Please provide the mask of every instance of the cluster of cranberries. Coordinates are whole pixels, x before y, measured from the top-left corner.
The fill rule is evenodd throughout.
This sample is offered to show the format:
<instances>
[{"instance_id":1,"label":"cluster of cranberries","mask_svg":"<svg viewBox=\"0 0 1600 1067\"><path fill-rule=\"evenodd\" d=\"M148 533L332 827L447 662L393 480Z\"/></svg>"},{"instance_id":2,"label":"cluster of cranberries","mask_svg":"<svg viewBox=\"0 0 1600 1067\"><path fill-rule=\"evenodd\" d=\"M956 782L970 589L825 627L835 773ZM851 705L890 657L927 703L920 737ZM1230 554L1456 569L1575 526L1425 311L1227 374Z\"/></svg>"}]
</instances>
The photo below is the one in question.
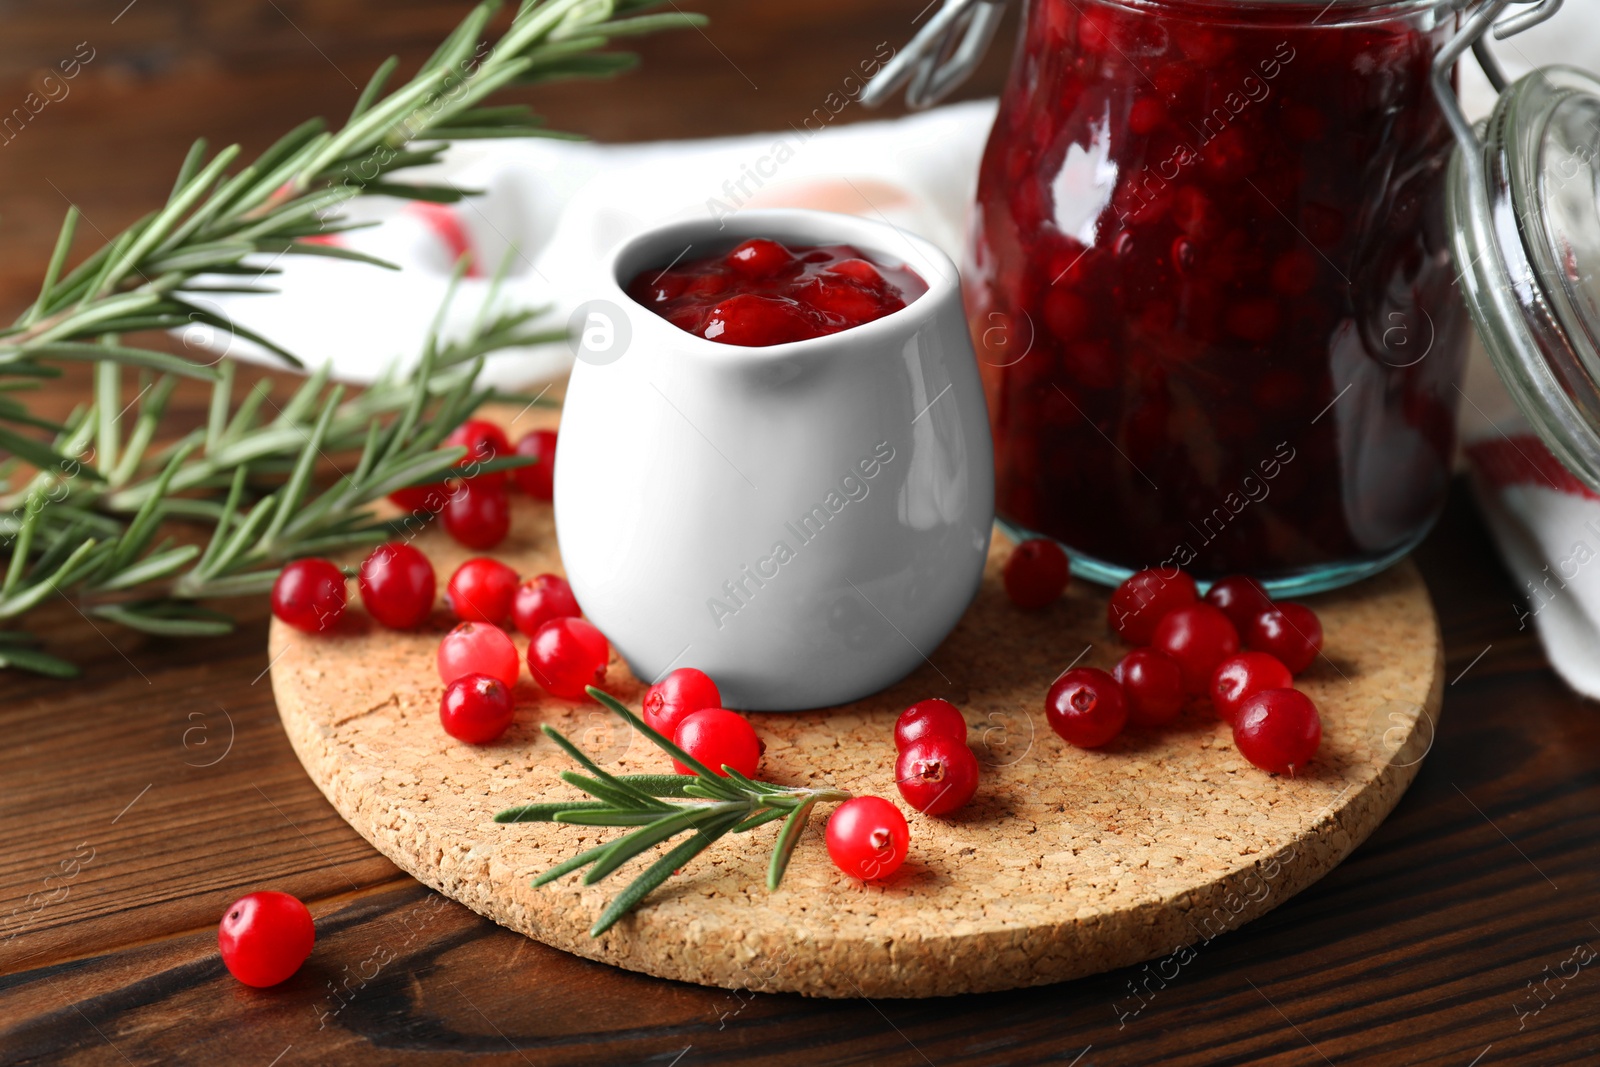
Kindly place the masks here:
<instances>
[{"instance_id":1,"label":"cluster of cranberries","mask_svg":"<svg viewBox=\"0 0 1600 1067\"><path fill-rule=\"evenodd\" d=\"M466 474L450 481L406 488L391 494L390 500L405 512L438 514L449 535L465 547L482 551L500 545L510 530L510 488L513 484L535 499L550 501L557 434L548 430L536 430L522 437L513 448L503 430L491 422L469 419L444 439L443 447L466 447L466 453L456 464ZM539 462L507 471L471 473L499 456L532 456Z\"/></svg>"},{"instance_id":2,"label":"cluster of cranberries","mask_svg":"<svg viewBox=\"0 0 1600 1067\"><path fill-rule=\"evenodd\" d=\"M703 765L725 776L727 767L747 777L755 777L765 747L746 718L721 707L722 697L712 678L696 668L678 668L647 690L642 707L645 723ZM909 829L905 818L891 802L871 795L845 801L832 813L824 835L831 859L843 872L864 880L886 877L902 866L909 847ZM971 763L969 786L957 802L939 810L953 810L968 799L976 785L977 762L965 745L965 724L957 710L940 700L927 703L944 705L960 724L959 746ZM672 763L679 774L690 774L693 770L676 759ZM947 719L941 719L937 729L945 736L953 731ZM900 789L912 800L904 780Z\"/></svg>"},{"instance_id":3,"label":"cluster of cranberries","mask_svg":"<svg viewBox=\"0 0 1600 1067\"><path fill-rule=\"evenodd\" d=\"M967 742L967 725L961 711L943 699L927 699L910 706L899 716L895 728L895 742L897 750L896 781L901 794L914 809L931 816L947 815L963 807L974 797L979 781L979 764Z\"/></svg>"},{"instance_id":4,"label":"cluster of cranberries","mask_svg":"<svg viewBox=\"0 0 1600 1067\"><path fill-rule=\"evenodd\" d=\"M1152 570L1136 572L1115 590L1108 605L1108 624L1122 639L1136 646L1110 672L1088 667L1070 669L1053 683L1046 700L1046 717L1057 734L1074 745L1091 749L1109 743L1128 725L1153 728L1172 721L1192 698L1208 698L1219 717L1231 725L1237 747L1252 764L1275 773L1293 775L1315 755L1321 740L1321 722L1313 701L1293 688L1293 677L1314 662L1324 643L1320 622L1312 610L1298 603L1273 603L1258 584L1244 575L1220 579L1201 599L1195 581L1184 572Z\"/></svg>"}]
</instances>

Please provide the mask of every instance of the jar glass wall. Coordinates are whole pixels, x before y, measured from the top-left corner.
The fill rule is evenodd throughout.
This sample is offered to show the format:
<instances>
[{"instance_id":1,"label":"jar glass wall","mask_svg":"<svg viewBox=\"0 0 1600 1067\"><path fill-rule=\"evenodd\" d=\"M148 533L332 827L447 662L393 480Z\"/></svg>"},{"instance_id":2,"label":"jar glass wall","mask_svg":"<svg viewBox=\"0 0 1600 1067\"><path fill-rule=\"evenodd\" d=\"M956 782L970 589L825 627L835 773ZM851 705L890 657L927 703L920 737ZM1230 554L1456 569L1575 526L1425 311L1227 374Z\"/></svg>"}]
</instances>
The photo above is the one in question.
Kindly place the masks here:
<instances>
[{"instance_id":1,"label":"jar glass wall","mask_svg":"<svg viewBox=\"0 0 1600 1067\"><path fill-rule=\"evenodd\" d=\"M986 385L996 449L998 514L1015 531L1053 536L1074 553L1077 572L1111 582L1142 566L1182 566L1203 579L1243 571L1281 592L1304 592L1350 582L1398 559L1423 536L1443 505L1451 466L1465 333L1445 226L1443 186L1452 138L1428 83L1432 57L1456 24L1435 6L1350 3L1030 0L1025 31L982 166L966 281L968 310Z\"/></svg>"}]
</instances>

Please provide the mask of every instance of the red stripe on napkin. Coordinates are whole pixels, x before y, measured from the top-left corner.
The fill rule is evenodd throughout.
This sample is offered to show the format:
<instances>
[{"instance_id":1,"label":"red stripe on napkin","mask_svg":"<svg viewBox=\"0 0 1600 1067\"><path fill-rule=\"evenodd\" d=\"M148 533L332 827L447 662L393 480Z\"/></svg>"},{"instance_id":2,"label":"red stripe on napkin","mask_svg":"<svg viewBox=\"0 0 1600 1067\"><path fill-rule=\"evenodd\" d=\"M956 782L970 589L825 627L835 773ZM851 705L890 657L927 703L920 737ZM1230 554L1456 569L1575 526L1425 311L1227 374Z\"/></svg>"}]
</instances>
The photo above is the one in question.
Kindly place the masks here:
<instances>
[{"instance_id":1,"label":"red stripe on napkin","mask_svg":"<svg viewBox=\"0 0 1600 1067\"><path fill-rule=\"evenodd\" d=\"M463 256L467 257L466 278L478 278L483 276L469 237L456 212L446 205L421 201L414 201L405 209L415 215L443 242L449 251L452 263L460 260Z\"/></svg>"},{"instance_id":2,"label":"red stripe on napkin","mask_svg":"<svg viewBox=\"0 0 1600 1067\"><path fill-rule=\"evenodd\" d=\"M1558 461L1539 438L1531 434L1518 434L1479 441L1466 447L1467 456L1486 483L1498 490L1516 484L1539 485L1600 502L1600 496L1591 490Z\"/></svg>"}]
</instances>

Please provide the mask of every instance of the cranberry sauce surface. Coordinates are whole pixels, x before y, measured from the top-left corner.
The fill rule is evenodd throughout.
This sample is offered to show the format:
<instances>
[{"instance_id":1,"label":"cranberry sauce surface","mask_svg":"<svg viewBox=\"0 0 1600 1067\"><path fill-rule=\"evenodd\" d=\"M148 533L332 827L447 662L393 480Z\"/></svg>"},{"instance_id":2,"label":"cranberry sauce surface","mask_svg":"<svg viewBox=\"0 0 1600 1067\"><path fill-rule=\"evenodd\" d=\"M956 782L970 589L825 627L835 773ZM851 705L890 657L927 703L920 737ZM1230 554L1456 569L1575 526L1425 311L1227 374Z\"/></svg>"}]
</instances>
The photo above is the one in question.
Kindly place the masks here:
<instances>
[{"instance_id":1,"label":"cranberry sauce surface","mask_svg":"<svg viewBox=\"0 0 1600 1067\"><path fill-rule=\"evenodd\" d=\"M1024 39L982 164L966 298L988 396L996 445L998 510L1003 518L1114 567L1183 566L1204 578L1239 570L1288 581L1361 571L1415 543L1442 507L1454 444L1454 412L1464 335L1447 249L1441 187L1451 139L1428 83L1432 55L1452 28L1416 8L1156 1L1138 10L1093 0L1033 0Z\"/></svg>"},{"instance_id":2,"label":"cranberry sauce surface","mask_svg":"<svg viewBox=\"0 0 1600 1067\"><path fill-rule=\"evenodd\" d=\"M631 297L685 331L720 343L750 347L773 345L827 335L878 319L902 308L927 290L926 284L909 268L880 266L849 245L787 247L776 241L757 238L745 241L730 251L641 272L626 289Z\"/></svg>"}]
</instances>

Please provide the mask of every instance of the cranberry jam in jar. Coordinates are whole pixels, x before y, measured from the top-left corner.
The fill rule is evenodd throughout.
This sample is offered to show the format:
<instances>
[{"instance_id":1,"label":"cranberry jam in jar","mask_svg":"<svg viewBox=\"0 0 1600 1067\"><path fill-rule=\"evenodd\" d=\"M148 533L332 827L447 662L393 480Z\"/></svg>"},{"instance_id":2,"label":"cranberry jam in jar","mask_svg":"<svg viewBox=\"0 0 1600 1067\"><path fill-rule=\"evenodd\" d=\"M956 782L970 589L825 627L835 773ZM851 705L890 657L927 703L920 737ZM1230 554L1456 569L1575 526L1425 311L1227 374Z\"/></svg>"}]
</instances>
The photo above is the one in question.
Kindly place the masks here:
<instances>
[{"instance_id":1,"label":"cranberry jam in jar","mask_svg":"<svg viewBox=\"0 0 1600 1067\"><path fill-rule=\"evenodd\" d=\"M926 291L928 286L909 268L877 264L849 245L788 247L774 240L753 237L729 251L641 272L626 289L630 297L685 331L724 344L759 347L819 337L862 325L897 311Z\"/></svg>"},{"instance_id":2,"label":"cranberry jam in jar","mask_svg":"<svg viewBox=\"0 0 1600 1067\"><path fill-rule=\"evenodd\" d=\"M1111 583L1144 566L1182 567L1203 579L1247 571L1279 593L1312 591L1350 582L1393 563L1423 537L1443 505L1455 443L1455 410L1466 335L1448 250L1442 187L1453 140L1428 82L1434 54L1454 30L1455 18L1435 4L1275 0L1031 0L1023 38L982 164L966 285L967 306L989 401L997 464L997 512L1016 534L1054 537L1074 553L1074 572Z\"/></svg>"}]
</instances>

